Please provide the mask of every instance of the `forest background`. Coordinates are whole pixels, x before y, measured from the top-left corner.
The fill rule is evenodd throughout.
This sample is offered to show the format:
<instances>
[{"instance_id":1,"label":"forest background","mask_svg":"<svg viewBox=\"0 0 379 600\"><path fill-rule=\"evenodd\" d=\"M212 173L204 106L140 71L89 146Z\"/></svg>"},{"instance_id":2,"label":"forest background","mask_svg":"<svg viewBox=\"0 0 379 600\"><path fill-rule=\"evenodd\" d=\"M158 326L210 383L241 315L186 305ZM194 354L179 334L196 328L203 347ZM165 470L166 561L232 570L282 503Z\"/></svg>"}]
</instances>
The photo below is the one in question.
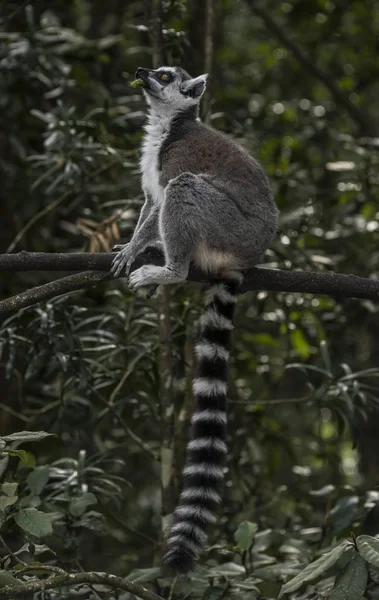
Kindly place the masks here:
<instances>
[{"instance_id":1,"label":"forest background","mask_svg":"<svg viewBox=\"0 0 379 600\"><path fill-rule=\"evenodd\" d=\"M273 600L277 598L351 600L378 598L379 534L378 500L379 400L379 283L378 95L379 7L375 0L286 0L152 0L140 1L110 0L3 0L0 10L0 272L0 350L0 598L67 599L136 598ZM262 162L272 182L281 217L277 238L262 261L267 269L280 269L277 280L269 272L251 273L248 290L239 300L231 374L229 406L229 455L224 502L206 554L193 574L172 579L159 570L165 526L176 502L192 404L190 382L194 366L192 348L202 304L202 285L193 281L158 292L151 300L129 293L126 281L107 278L112 245L130 237L142 200L137 162L146 109L141 93L128 87L136 67L178 63L193 75L210 72L201 118L239 140ZM53 270L66 278L54 282Z\"/></svg>"}]
</instances>

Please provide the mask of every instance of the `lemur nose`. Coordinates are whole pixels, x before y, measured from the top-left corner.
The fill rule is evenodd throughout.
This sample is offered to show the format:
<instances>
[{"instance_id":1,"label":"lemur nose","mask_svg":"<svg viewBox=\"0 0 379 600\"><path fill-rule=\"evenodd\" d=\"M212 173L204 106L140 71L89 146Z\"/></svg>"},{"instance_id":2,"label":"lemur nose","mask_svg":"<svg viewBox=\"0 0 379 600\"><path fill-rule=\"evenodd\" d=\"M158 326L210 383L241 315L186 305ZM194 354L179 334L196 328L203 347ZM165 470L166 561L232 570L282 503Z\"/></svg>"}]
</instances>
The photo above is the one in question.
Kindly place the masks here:
<instances>
[{"instance_id":1,"label":"lemur nose","mask_svg":"<svg viewBox=\"0 0 379 600\"><path fill-rule=\"evenodd\" d=\"M137 78L142 76L147 73L148 69L140 67L138 67L136 71L135 76Z\"/></svg>"}]
</instances>

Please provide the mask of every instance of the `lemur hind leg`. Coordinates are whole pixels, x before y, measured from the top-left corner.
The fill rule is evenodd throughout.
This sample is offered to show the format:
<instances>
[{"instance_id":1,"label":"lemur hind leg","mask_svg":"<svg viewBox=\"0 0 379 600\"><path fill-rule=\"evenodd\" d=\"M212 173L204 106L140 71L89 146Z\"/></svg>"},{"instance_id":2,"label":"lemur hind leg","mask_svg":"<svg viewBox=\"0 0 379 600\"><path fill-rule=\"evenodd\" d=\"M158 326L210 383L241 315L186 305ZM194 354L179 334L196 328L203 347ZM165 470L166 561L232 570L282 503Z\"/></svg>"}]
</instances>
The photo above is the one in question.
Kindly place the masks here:
<instances>
[{"instance_id":1,"label":"lemur hind leg","mask_svg":"<svg viewBox=\"0 0 379 600\"><path fill-rule=\"evenodd\" d=\"M194 190L189 181L193 176L189 174L184 174L177 177L166 186L164 202L161 207L159 221L159 231L165 257L165 266L145 265L130 274L129 281L129 286L133 289L143 286L179 283L187 279L192 251L197 239L196 222L194 218L200 211L198 201L194 196Z\"/></svg>"}]
</instances>

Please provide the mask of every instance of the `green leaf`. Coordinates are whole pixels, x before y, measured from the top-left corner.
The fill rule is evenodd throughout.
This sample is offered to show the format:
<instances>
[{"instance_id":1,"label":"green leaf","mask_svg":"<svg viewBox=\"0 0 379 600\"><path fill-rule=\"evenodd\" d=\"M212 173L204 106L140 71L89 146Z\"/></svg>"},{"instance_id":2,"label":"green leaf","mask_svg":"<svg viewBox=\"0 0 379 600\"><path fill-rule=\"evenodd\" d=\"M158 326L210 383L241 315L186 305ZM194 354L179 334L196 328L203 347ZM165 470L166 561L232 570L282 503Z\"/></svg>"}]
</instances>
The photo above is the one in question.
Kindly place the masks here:
<instances>
[{"instance_id":1,"label":"green leaf","mask_svg":"<svg viewBox=\"0 0 379 600\"><path fill-rule=\"evenodd\" d=\"M41 505L41 499L39 496L35 496L31 494L22 497L19 501L19 508L24 508L31 507L36 508Z\"/></svg>"},{"instance_id":2,"label":"green leaf","mask_svg":"<svg viewBox=\"0 0 379 600\"><path fill-rule=\"evenodd\" d=\"M5 586L18 586L22 585L22 582L18 580L14 577L9 572L4 570L0 570L0 588L4 587Z\"/></svg>"},{"instance_id":3,"label":"green leaf","mask_svg":"<svg viewBox=\"0 0 379 600\"><path fill-rule=\"evenodd\" d=\"M16 493L18 485L19 484L15 482L13 483L7 482L5 483L4 483L0 486L3 493L8 496L14 496Z\"/></svg>"},{"instance_id":4,"label":"green leaf","mask_svg":"<svg viewBox=\"0 0 379 600\"><path fill-rule=\"evenodd\" d=\"M38 538L51 535L53 531L52 526L52 516L46 513L40 511L34 508L27 508L19 511L15 516L15 520L19 527L28 533L33 535Z\"/></svg>"},{"instance_id":5,"label":"green leaf","mask_svg":"<svg viewBox=\"0 0 379 600\"><path fill-rule=\"evenodd\" d=\"M126 578L134 583L142 584L150 582L155 580L162 575L162 571L160 567L151 567L153 568L136 569L131 572Z\"/></svg>"},{"instance_id":6,"label":"green leaf","mask_svg":"<svg viewBox=\"0 0 379 600\"><path fill-rule=\"evenodd\" d=\"M320 341L320 352L325 366L328 371L331 372L332 370L332 364L329 353L328 346L325 340Z\"/></svg>"},{"instance_id":7,"label":"green leaf","mask_svg":"<svg viewBox=\"0 0 379 600\"><path fill-rule=\"evenodd\" d=\"M32 494L37 496L41 493L47 482L49 478L50 471L48 467L40 467L37 468L29 474L26 480L27 485Z\"/></svg>"},{"instance_id":8,"label":"green leaf","mask_svg":"<svg viewBox=\"0 0 379 600\"><path fill-rule=\"evenodd\" d=\"M368 575L368 571L366 562L360 555L356 553L352 560L348 563L337 577L331 595L329 596L329 600L357 600L361 598L366 589Z\"/></svg>"},{"instance_id":9,"label":"green leaf","mask_svg":"<svg viewBox=\"0 0 379 600\"><path fill-rule=\"evenodd\" d=\"M224 577L226 578L231 577L235 577L240 576L246 574L246 569L242 565L232 562L228 562L214 567L209 570L207 574L208 577Z\"/></svg>"},{"instance_id":10,"label":"green leaf","mask_svg":"<svg viewBox=\"0 0 379 600\"><path fill-rule=\"evenodd\" d=\"M35 468L35 459L34 455L29 452L20 449L16 450L12 449L7 449L3 452L7 454L7 455L20 458L20 461L17 468Z\"/></svg>"},{"instance_id":11,"label":"green leaf","mask_svg":"<svg viewBox=\"0 0 379 600\"><path fill-rule=\"evenodd\" d=\"M18 498L17 496L7 496L4 495L0 496L0 511L4 511L8 506L11 506L17 502Z\"/></svg>"},{"instance_id":12,"label":"green leaf","mask_svg":"<svg viewBox=\"0 0 379 600\"><path fill-rule=\"evenodd\" d=\"M328 569L335 565L335 564L343 554L351 545L349 542L345 541L330 551L324 554L318 559L312 563L311 563L290 581L282 587L279 597L280 598L285 594L296 591L298 589L305 583L312 581L325 574Z\"/></svg>"},{"instance_id":13,"label":"green leaf","mask_svg":"<svg viewBox=\"0 0 379 600\"><path fill-rule=\"evenodd\" d=\"M332 535L338 534L352 524L357 515L358 511L359 500L358 496L347 496L338 499L335 505L329 514L328 523L330 527Z\"/></svg>"},{"instance_id":14,"label":"green leaf","mask_svg":"<svg viewBox=\"0 0 379 600\"><path fill-rule=\"evenodd\" d=\"M292 345L301 357L304 359L308 359L311 353L311 349L301 329L297 328L293 331L292 331L290 336Z\"/></svg>"},{"instance_id":15,"label":"green leaf","mask_svg":"<svg viewBox=\"0 0 379 600\"><path fill-rule=\"evenodd\" d=\"M327 484L324 486L316 490L310 490L309 493L312 496L317 497L321 497L329 495L334 492L337 488L333 485L331 484Z\"/></svg>"},{"instance_id":16,"label":"green leaf","mask_svg":"<svg viewBox=\"0 0 379 600\"><path fill-rule=\"evenodd\" d=\"M361 556L368 562L376 567L379 567L379 539L366 535L360 535L356 540L357 547Z\"/></svg>"},{"instance_id":17,"label":"green leaf","mask_svg":"<svg viewBox=\"0 0 379 600\"><path fill-rule=\"evenodd\" d=\"M42 440L50 436L56 436L56 434L53 434L42 431L37 432L27 431L21 431L23 432L18 432L11 434L7 436L2 436L2 440L9 442L33 442Z\"/></svg>"},{"instance_id":18,"label":"green leaf","mask_svg":"<svg viewBox=\"0 0 379 600\"><path fill-rule=\"evenodd\" d=\"M245 521L240 523L234 535L234 538L240 550L244 551L248 550L251 546L258 528L256 523L253 523L249 521Z\"/></svg>"},{"instance_id":19,"label":"green leaf","mask_svg":"<svg viewBox=\"0 0 379 600\"><path fill-rule=\"evenodd\" d=\"M73 498L70 503L69 510L73 516L79 517L83 514L88 506L92 505L97 503L97 497L92 493L88 492L79 497Z\"/></svg>"}]
</instances>

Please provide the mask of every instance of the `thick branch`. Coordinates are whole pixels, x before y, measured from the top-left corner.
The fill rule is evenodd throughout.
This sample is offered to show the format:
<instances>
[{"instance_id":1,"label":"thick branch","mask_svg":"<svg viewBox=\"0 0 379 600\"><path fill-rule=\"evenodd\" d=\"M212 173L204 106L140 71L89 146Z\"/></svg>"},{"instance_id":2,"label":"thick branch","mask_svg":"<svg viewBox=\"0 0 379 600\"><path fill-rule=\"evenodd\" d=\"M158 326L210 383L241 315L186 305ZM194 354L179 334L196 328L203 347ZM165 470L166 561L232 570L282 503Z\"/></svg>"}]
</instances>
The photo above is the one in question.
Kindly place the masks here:
<instances>
[{"instance_id":1,"label":"thick branch","mask_svg":"<svg viewBox=\"0 0 379 600\"><path fill-rule=\"evenodd\" d=\"M266 26L276 37L292 54L299 63L314 77L323 83L332 95L337 105L344 107L354 122L358 124L360 133L373 136L373 124L359 108L354 105L336 82L332 75L322 70L315 61L314 57L309 57L287 34L261 5L257 0L246 0L247 3L251 10L263 20Z\"/></svg>"},{"instance_id":2,"label":"thick branch","mask_svg":"<svg viewBox=\"0 0 379 600\"><path fill-rule=\"evenodd\" d=\"M23 584L12 586L5 586L0 588L0 599L9 600L16 598L25 597L38 592L45 591L62 587L72 587L78 585L89 584L91 585L96 584L107 585L113 589L119 589L130 593L143 600L163 600L162 597L143 587L127 580L110 574L90 572L73 573L72 575L67 573L60 575L50 577L44 580L34 579Z\"/></svg>"},{"instance_id":3,"label":"thick branch","mask_svg":"<svg viewBox=\"0 0 379 600\"><path fill-rule=\"evenodd\" d=\"M0 272L39 271L87 271L63 278L29 290L0 302L0 314L4 314L71 291L88 288L104 280L111 279L109 269L114 257L114 253L105 253L91 254L87 253L53 254L19 252L19 254L0 255ZM260 290L279 292L323 294L338 298L360 298L379 301L379 281L351 275L302 271L288 271L260 268L253 268L246 271L241 293ZM163 258L159 250L149 249L138 257L133 266L133 270L146 263L163 265ZM195 268L191 268L188 278L189 281L207 282L207 275Z\"/></svg>"}]
</instances>

